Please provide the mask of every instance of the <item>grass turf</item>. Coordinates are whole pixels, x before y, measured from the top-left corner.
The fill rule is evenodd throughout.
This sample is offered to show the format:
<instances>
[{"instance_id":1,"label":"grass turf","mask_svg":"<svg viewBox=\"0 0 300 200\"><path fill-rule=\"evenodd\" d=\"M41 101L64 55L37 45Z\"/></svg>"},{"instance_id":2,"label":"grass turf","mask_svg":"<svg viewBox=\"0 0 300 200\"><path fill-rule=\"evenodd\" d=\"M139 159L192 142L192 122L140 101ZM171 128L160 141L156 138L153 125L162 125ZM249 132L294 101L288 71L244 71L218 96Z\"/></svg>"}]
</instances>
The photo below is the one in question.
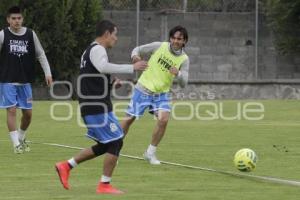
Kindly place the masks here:
<instances>
[{"instance_id":1,"label":"grass turf","mask_svg":"<svg viewBox=\"0 0 300 200\"><path fill-rule=\"evenodd\" d=\"M176 200L187 199L224 200L249 199L280 200L284 199L295 200L299 198L300 192L299 187L286 186L239 178L208 172L166 165L152 166L143 161L121 157L113 177L112 184L128 193L120 197L105 195L100 196L95 194L96 186L102 171L102 157L83 163L73 170L70 178L71 190L67 191L63 189L58 180L54 167L55 162L69 158L79 151L76 150L37 144L31 144L32 152L21 155L13 154L12 147L7 135L5 111L0 110L0 200L13 199L73 199L121 199L152 200L169 199ZM262 103L264 107L264 119L259 121L239 120L225 120L219 119L207 121L197 119L196 115L190 113L190 108L186 106L179 106L176 110L176 117L193 116L188 120L170 120L166 134L158 150L158 157L162 160L184 164L237 172L232 163L233 155L238 149L246 147L251 148L258 154L259 158L257 169L249 174L300 180L299 160L300 152L299 142L300 138L299 130L300 126L300 102L291 100L269 100L267 101L255 101ZM77 125L76 114L77 102L67 102L72 104L74 116L70 120L64 121L56 121L50 118L50 106L55 102L37 101L34 105L32 125L29 130L28 139L37 142L48 142L83 147L89 146L94 143L84 137L86 129ZM151 133L155 123L152 116L147 114L134 123L125 141L122 153L125 154L141 156L148 145L151 138ZM215 102L219 111L222 103L224 116L236 116L238 103L244 105L247 101L224 101ZM54 114L59 117L65 117L69 111L67 107L62 106L54 108ZM201 116L206 115L204 110L200 110ZM198 102L191 102L194 109ZM119 117L123 115L122 111L117 113Z\"/></svg>"}]
</instances>

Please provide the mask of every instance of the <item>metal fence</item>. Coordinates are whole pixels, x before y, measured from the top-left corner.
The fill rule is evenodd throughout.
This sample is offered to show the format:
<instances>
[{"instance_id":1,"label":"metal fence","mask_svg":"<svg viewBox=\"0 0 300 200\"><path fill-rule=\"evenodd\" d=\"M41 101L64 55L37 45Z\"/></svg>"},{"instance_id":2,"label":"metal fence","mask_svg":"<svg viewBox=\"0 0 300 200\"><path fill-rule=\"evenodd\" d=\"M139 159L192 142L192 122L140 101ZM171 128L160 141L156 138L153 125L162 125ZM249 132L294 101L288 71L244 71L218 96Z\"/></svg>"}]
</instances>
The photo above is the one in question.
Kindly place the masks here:
<instances>
[{"instance_id":1,"label":"metal fence","mask_svg":"<svg viewBox=\"0 0 300 200\"><path fill-rule=\"evenodd\" d=\"M189 35L189 41L187 45L186 50L190 58L190 80L197 81L209 80L214 81L243 81L285 79L300 79L300 59L294 56L287 57L279 54L278 53L274 44L274 35L268 27L268 23L264 13L263 4L264 0L103 0L102 3L104 10L105 17L109 18L117 24L120 30L119 47L115 49L112 55L118 62L127 62L129 57L125 52L129 51L136 46L155 41L161 41L168 40L168 31L175 25L179 24L184 26L188 29Z\"/></svg>"},{"instance_id":2,"label":"metal fence","mask_svg":"<svg viewBox=\"0 0 300 200\"><path fill-rule=\"evenodd\" d=\"M251 0L139 0L139 6L141 11L145 11L168 10L174 10L190 12L250 12L255 10L255 1ZM102 3L104 10L135 10L137 6L137 0L103 0Z\"/></svg>"}]
</instances>

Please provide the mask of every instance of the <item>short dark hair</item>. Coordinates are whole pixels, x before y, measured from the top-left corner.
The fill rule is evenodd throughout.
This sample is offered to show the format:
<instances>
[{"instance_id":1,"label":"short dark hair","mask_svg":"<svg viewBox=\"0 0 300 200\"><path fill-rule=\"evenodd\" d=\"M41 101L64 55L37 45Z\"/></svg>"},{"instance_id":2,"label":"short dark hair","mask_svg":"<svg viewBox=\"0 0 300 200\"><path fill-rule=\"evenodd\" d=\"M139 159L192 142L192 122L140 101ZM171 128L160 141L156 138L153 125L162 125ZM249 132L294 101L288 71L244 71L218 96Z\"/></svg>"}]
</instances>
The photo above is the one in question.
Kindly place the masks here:
<instances>
[{"instance_id":1,"label":"short dark hair","mask_svg":"<svg viewBox=\"0 0 300 200\"><path fill-rule=\"evenodd\" d=\"M186 29L186 28L183 27L179 25L174 27L169 31L169 41L171 37L173 37L176 32L180 32L183 36L184 39L187 43L188 39L188 33Z\"/></svg>"},{"instance_id":2,"label":"short dark hair","mask_svg":"<svg viewBox=\"0 0 300 200\"><path fill-rule=\"evenodd\" d=\"M7 16L10 16L12 14L22 14L22 11L20 7L18 6L13 6L9 8L7 12Z\"/></svg>"},{"instance_id":3,"label":"short dark hair","mask_svg":"<svg viewBox=\"0 0 300 200\"><path fill-rule=\"evenodd\" d=\"M111 34L115 29L116 25L110 21L108 20L101 20L103 21L99 21L96 26L96 35L97 37L101 36L107 31L109 31Z\"/></svg>"}]
</instances>

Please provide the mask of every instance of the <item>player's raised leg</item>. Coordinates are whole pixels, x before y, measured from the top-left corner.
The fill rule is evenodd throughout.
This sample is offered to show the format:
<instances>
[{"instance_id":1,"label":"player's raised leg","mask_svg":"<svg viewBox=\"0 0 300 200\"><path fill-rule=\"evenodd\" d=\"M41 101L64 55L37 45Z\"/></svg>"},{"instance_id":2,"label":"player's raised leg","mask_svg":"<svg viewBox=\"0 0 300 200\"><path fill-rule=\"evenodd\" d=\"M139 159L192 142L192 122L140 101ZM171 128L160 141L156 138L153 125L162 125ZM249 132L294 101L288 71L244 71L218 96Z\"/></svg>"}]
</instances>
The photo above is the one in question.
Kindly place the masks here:
<instances>
[{"instance_id":1,"label":"player's raised leg","mask_svg":"<svg viewBox=\"0 0 300 200\"><path fill-rule=\"evenodd\" d=\"M97 157L92 148L94 147L89 147L91 148L86 148L82 150L75 156L67 161L64 161L56 163L55 166L57 172L59 177L60 181L64 188L68 190L70 188L68 180L69 180L70 173L71 169L75 168L77 165L87 160L93 159L93 158Z\"/></svg>"}]
</instances>

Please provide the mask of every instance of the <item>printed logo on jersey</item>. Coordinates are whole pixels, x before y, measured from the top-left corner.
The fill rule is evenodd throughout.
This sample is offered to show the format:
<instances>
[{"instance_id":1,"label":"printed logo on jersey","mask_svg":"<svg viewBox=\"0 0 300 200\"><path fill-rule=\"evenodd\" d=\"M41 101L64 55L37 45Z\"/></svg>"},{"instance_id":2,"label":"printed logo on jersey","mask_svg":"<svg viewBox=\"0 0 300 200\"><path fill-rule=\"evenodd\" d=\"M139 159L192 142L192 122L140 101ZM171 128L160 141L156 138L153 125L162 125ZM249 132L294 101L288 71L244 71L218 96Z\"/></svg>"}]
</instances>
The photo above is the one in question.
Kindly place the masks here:
<instances>
[{"instance_id":1,"label":"printed logo on jersey","mask_svg":"<svg viewBox=\"0 0 300 200\"><path fill-rule=\"evenodd\" d=\"M29 104L33 103L33 99L30 97L31 98L27 98L27 103Z\"/></svg>"},{"instance_id":2,"label":"printed logo on jersey","mask_svg":"<svg viewBox=\"0 0 300 200\"><path fill-rule=\"evenodd\" d=\"M28 47L29 41L25 40L10 40L9 44L10 48L10 53L16 55L20 57L21 56L28 53Z\"/></svg>"},{"instance_id":3,"label":"printed logo on jersey","mask_svg":"<svg viewBox=\"0 0 300 200\"><path fill-rule=\"evenodd\" d=\"M175 64L171 59L170 59L162 54L161 54L157 62L160 66L162 71L167 72L168 72L171 67L176 65Z\"/></svg>"},{"instance_id":4,"label":"printed logo on jersey","mask_svg":"<svg viewBox=\"0 0 300 200\"><path fill-rule=\"evenodd\" d=\"M114 123L110 123L110 128L111 132L114 132L118 130L118 128L116 124Z\"/></svg>"}]
</instances>

